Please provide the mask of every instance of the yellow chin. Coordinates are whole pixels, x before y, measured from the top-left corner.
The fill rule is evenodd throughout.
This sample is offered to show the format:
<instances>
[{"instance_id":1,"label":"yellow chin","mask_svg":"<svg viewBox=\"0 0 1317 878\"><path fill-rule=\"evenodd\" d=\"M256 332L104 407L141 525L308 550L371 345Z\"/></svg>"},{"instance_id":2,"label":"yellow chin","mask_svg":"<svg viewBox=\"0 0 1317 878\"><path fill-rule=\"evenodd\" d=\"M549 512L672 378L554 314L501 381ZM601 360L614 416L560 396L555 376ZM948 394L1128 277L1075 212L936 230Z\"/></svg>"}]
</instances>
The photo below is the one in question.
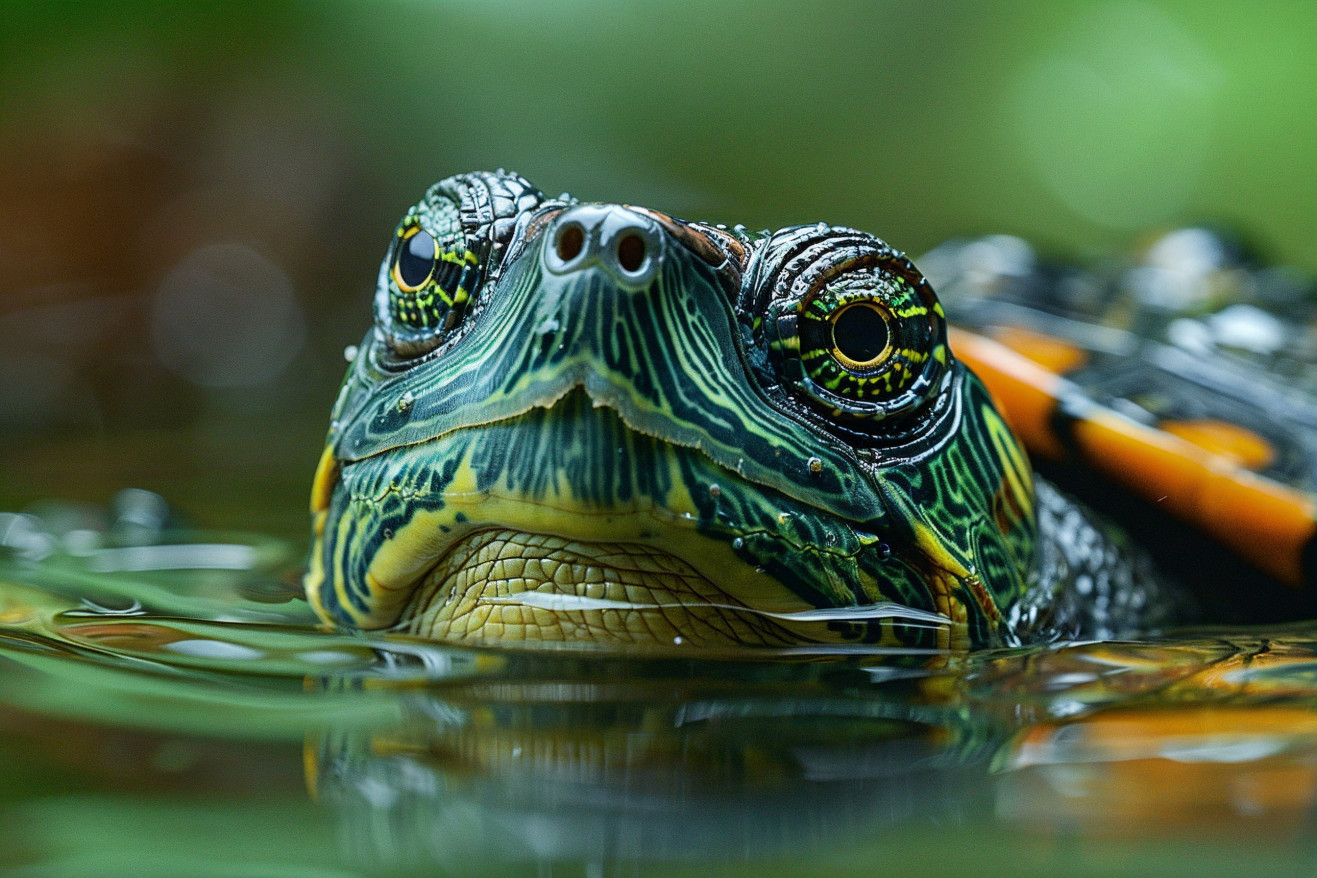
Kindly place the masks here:
<instances>
[{"instance_id":1,"label":"yellow chin","mask_svg":"<svg viewBox=\"0 0 1317 878\"><path fill-rule=\"evenodd\" d=\"M654 546L624 542L589 542L504 529L476 530L454 545L425 577L402 612L398 631L446 641L565 642L629 645L717 647L738 645L776 646L802 642L799 633L735 600L682 560Z\"/></svg>"}]
</instances>

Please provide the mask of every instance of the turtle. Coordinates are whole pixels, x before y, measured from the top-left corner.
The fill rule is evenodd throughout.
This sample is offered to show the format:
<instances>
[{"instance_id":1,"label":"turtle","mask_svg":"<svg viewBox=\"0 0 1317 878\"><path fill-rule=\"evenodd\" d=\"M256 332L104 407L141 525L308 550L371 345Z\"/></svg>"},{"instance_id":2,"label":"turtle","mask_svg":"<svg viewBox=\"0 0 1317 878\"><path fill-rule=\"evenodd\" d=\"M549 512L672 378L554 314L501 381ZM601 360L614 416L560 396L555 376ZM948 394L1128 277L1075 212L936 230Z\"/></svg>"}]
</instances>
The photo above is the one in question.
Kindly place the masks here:
<instances>
[{"instance_id":1,"label":"turtle","mask_svg":"<svg viewBox=\"0 0 1317 878\"><path fill-rule=\"evenodd\" d=\"M1083 425L1140 424L1159 441L1169 434L1119 411L1115 378L1080 375L1082 328L1112 325L1049 310L1037 301L1055 287L1042 268L984 271L1012 247L1002 238L950 244L927 255L982 335L953 328L930 280L907 255L867 232L822 222L768 231L685 221L651 208L548 196L519 174L502 170L455 175L431 186L394 229L373 294L374 323L349 359L311 490L312 541L304 584L310 605L327 624L467 643L696 649L959 650L1064 639L1120 637L1188 620L1195 608L1183 585L1161 574L1138 540L1034 471L1030 454L1120 470L1134 467L1134 443L1092 441ZM1279 455L1235 483L1280 488L1305 502L1298 540L1277 537L1254 554L1281 574L1309 575L1313 528L1311 491ZM1010 325L1033 334L1034 347L1003 345ZM1270 525L1249 523L1237 545L1247 550ZM1069 322L1018 321L1008 308ZM1259 498L1249 515L1285 517ZM1040 356L1048 337L1070 360ZM1160 456L1138 466L1188 468Z\"/></svg>"}]
</instances>

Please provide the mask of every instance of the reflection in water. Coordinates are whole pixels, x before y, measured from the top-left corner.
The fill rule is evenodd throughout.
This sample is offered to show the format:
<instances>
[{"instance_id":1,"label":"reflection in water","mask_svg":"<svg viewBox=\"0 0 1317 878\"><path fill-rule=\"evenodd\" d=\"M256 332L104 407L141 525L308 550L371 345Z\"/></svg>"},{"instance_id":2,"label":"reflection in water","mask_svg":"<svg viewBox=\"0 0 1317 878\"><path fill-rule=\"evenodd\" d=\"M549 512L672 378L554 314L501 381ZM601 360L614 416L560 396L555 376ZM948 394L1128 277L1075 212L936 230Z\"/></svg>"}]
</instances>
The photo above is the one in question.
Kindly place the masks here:
<instances>
[{"instance_id":1,"label":"reflection in water","mask_svg":"<svg viewBox=\"0 0 1317 878\"><path fill-rule=\"evenodd\" d=\"M1155 843L1147 862L1186 839L1209 850L1244 850L1270 864L1305 859L1317 781L1317 627L1275 632L1199 632L1149 643L1085 643L974 654L843 654L642 652L623 656L586 649L451 648L399 636L342 635L319 629L286 573L298 556L281 543L222 535L157 533L154 554L98 554L131 548L79 538L75 555L37 519L10 520L0 553L0 745L12 749L12 727L27 728L25 762L42 752L21 796L0 799L0 818L45 840L11 849L6 864L55 862L77 848L77 839L31 827L65 825L89 801L49 795L71 771L94 788L129 771L166 811L214 816L216 789L274 826L240 828L220 840L202 828L180 829L179 843L255 869L274 855L246 840L273 831L302 841L281 854L298 862L398 875L440 866L454 872L577 874L611 864L717 871L747 860L858 875L932 853L951 862L981 862L987 843L1036 852L1053 839ZM69 763L64 743L76 739L143 753L109 776L89 754ZM291 788L277 818L260 806L302 751L308 796ZM157 845L160 823L136 818L110 845ZM139 797L101 791L97 820L142 807ZM1298 847L1261 849L1252 839L1294 839ZM38 543L49 550L38 561L22 550ZM1058 865L1053 857L1035 861L1038 873Z\"/></svg>"},{"instance_id":2,"label":"reflection in water","mask_svg":"<svg viewBox=\"0 0 1317 878\"><path fill-rule=\"evenodd\" d=\"M503 656L498 671L402 695L403 721L389 729L327 734L314 741L313 781L320 800L340 810L343 836L365 862L414 860L420 853L453 867L482 852L515 861L694 860L774 857L855 840L885 825L916 819L960 822L969 812L986 817L986 768L993 732L927 695L926 678L917 668L906 680L877 687L863 665L849 662L751 664L521 655Z\"/></svg>"},{"instance_id":3,"label":"reflection in water","mask_svg":"<svg viewBox=\"0 0 1317 878\"><path fill-rule=\"evenodd\" d=\"M935 627L949 627L948 618L935 613L891 602L878 602L864 605L825 607L793 612L775 612L743 605L704 602L700 605L741 613L755 615L776 620L801 622L862 621L893 619ZM560 611L579 610L644 610L683 606L675 603L645 603L550 592L525 591L501 596L481 595L481 603L518 605Z\"/></svg>"}]
</instances>

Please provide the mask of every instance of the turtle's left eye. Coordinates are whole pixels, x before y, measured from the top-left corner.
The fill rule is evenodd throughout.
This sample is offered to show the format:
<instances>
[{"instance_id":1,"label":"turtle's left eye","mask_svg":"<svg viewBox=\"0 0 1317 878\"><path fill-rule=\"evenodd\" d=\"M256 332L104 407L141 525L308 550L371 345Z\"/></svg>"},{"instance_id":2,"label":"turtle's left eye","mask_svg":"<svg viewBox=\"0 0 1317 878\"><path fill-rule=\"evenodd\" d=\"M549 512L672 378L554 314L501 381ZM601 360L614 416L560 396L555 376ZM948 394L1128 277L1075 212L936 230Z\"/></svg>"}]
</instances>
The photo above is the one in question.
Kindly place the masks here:
<instances>
[{"instance_id":1,"label":"turtle's left eye","mask_svg":"<svg viewBox=\"0 0 1317 878\"><path fill-rule=\"evenodd\" d=\"M937 393L948 364L943 313L927 282L907 259L872 237L842 229L820 233L807 229L784 233L782 250L789 255L775 279L765 325L771 350L787 386L800 399L833 421L860 432L884 432L896 421L923 407Z\"/></svg>"},{"instance_id":2,"label":"turtle's left eye","mask_svg":"<svg viewBox=\"0 0 1317 878\"><path fill-rule=\"evenodd\" d=\"M404 356L413 356L431 350L453 335L484 278L484 260L473 250L454 210L442 242L422 226L422 218L414 215L406 218L397 230L395 242L386 261L387 282L384 302L389 339L395 352ZM424 219L433 225L438 217L430 215Z\"/></svg>"},{"instance_id":3,"label":"turtle's left eye","mask_svg":"<svg viewBox=\"0 0 1317 878\"><path fill-rule=\"evenodd\" d=\"M831 330L830 354L847 370L862 372L880 365L890 350L891 333L888 328L890 313L876 301L866 300L853 302L837 310L830 318Z\"/></svg>"}]
</instances>

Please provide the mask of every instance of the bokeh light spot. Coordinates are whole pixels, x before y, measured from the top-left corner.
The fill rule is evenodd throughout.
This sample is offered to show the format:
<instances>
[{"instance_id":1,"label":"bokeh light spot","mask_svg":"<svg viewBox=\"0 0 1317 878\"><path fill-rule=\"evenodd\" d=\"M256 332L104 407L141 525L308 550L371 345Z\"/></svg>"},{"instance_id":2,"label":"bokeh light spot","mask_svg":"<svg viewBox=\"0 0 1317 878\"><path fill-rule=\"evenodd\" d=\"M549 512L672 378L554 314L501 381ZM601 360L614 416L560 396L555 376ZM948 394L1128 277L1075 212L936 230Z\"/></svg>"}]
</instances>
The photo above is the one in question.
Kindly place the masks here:
<instances>
[{"instance_id":1,"label":"bokeh light spot","mask_svg":"<svg viewBox=\"0 0 1317 878\"><path fill-rule=\"evenodd\" d=\"M243 243L204 246L187 255L162 281L155 297L152 319L152 336L156 355L171 370L195 384L212 387L245 386L267 382L280 374L303 347L306 331L304 317L285 271Z\"/></svg>"}]
</instances>

